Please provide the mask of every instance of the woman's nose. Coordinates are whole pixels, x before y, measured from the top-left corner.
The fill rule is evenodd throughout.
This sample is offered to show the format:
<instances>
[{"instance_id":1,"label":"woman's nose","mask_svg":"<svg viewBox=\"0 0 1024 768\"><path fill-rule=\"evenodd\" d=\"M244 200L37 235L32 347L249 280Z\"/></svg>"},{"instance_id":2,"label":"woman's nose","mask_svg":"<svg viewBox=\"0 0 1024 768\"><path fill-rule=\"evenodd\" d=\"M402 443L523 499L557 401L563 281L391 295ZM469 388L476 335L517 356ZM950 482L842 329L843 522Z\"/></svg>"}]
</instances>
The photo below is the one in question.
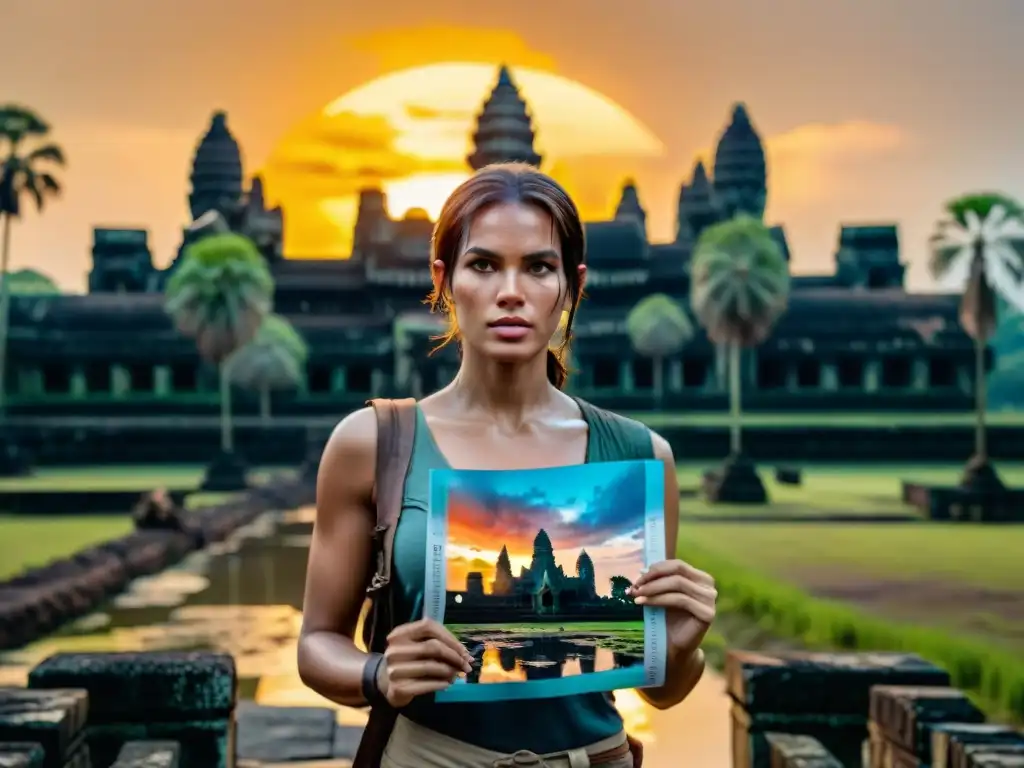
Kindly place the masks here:
<instances>
[{"instance_id":1,"label":"woman's nose","mask_svg":"<svg viewBox=\"0 0 1024 768\"><path fill-rule=\"evenodd\" d=\"M517 270L507 270L502 273L498 296L497 297L499 304L517 303L522 304L523 298L521 276Z\"/></svg>"}]
</instances>

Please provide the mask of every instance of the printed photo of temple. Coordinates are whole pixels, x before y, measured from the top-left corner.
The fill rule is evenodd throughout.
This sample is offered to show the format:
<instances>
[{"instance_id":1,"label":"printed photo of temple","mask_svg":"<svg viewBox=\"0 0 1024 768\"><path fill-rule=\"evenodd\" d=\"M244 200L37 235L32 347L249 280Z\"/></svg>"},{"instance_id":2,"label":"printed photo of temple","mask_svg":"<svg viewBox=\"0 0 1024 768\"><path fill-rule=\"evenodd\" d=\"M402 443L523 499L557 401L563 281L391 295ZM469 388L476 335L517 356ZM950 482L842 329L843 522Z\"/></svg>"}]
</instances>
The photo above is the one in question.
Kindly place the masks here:
<instances>
[{"instance_id":1,"label":"printed photo of temple","mask_svg":"<svg viewBox=\"0 0 1024 768\"><path fill-rule=\"evenodd\" d=\"M447 589L445 619L455 620L462 616L467 622L483 622L494 612L508 620L509 616L538 618L547 617L563 620L577 619L622 618L642 615L642 608L625 599L624 595L615 598L615 584L611 585L608 596L598 594L594 565L591 556L582 549L575 563L575 575L569 576L558 562L548 533L541 528L534 540L530 565L522 567L518 576L514 576L507 548L503 545L495 564L495 575L489 591L485 590L483 572L468 572L465 591Z\"/></svg>"},{"instance_id":2,"label":"printed photo of temple","mask_svg":"<svg viewBox=\"0 0 1024 768\"><path fill-rule=\"evenodd\" d=\"M428 357L441 321L421 304L430 287L428 252L433 223L415 210L398 221L389 217L381 189L365 189L360 193L352 252L332 258L284 258L281 245L288 212L267 206L260 177L248 179L226 115L218 111L196 147L187 196L193 218L218 209L234 229L252 237L270 264L276 285L275 307L305 338L311 351L299 390L274 393L274 413L281 417L337 416L363 404L369 396L421 396L449 382L459 360L454 346ZM747 410L967 410L972 403L972 345L957 322L958 296L907 293L897 225L885 222L839 226L832 274L794 277L788 309L765 344L743 353L743 403ZM164 270L156 268L145 229L95 228L87 294L15 297L11 306L7 405L12 416L82 417L214 415L217 411L217 374L199 360L194 342L177 333L165 311L162 289L178 260ZM615 409L650 410L656 389L665 409L723 410L727 399L723 357L698 328L679 353L658 366L634 349L626 328L627 313L646 296L661 291L688 307L690 258L695 241L706 227L741 211L763 218L770 183L762 141L745 106L737 104L718 140L711 167L698 163L680 186L674 240L655 244L648 239L641 189L627 182L607 220L588 222L588 296L575 323L571 391L598 405ZM533 145L538 127L508 70L502 67L480 112L467 165L474 170L496 161L543 162ZM236 401L240 414L257 410L241 393ZM788 256L784 225L772 230Z\"/></svg>"}]
</instances>

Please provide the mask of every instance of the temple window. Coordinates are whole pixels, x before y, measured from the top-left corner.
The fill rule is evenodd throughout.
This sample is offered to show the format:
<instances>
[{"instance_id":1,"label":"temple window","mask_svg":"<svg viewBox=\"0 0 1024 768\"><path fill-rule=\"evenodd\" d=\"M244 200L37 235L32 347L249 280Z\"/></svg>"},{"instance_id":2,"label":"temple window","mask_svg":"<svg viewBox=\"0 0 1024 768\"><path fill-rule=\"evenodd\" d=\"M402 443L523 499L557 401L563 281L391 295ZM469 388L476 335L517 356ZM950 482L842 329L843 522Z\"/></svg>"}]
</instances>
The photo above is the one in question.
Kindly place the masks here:
<instances>
[{"instance_id":1,"label":"temple window","mask_svg":"<svg viewBox=\"0 0 1024 768\"><path fill-rule=\"evenodd\" d=\"M128 366L128 371L130 379L130 387L132 392L153 392L155 387L155 369L153 365L137 364Z\"/></svg>"},{"instance_id":2,"label":"temple window","mask_svg":"<svg viewBox=\"0 0 1024 768\"><path fill-rule=\"evenodd\" d=\"M332 385L333 371L330 366L313 364L307 367L307 391L314 394L328 393L332 391Z\"/></svg>"},{"instance_id":3,"label":"temple window","mask_svg":"<svg viewBox=\"0 0 1024 768\"><path fill-rule=\"evenodd\" d=\"M197 369L195 365L183 364L179 364L171 366L171 387L173 392L192 392L196 390L198 381Z\"/></svg>"},{"instance_id":4,"label":"temple window","mask_svg":"<svg viewBox=\"0 0 1024 768\"><path fill-rule=\"evenodd\" d=\"M654 386L654 370L653 361L648 358L634 358L632 361L632 372L634 383L634 387L638 389L652 389Z\"/></svg>"},{"instance_id":5,"label":"temple window","mask_svg":"<svg viewBox=\"0 0 1024 768\"><path fill-rule=\"evenodd\" d=\"M912 369L911 360L906 357L888 357L883 360L882 367L881 383L884 388L902 388L909 387L912 382Z\"/></svg>"},{"instance_id":6,"label":"temple window","mask_svg":"<svg viewBox=\"0 0 1024 768\"><path fill-rule=\"evenodd\" d=\"M797 386L800 388L817 388L821 386L821 367L818 361L813 359L801 359L797 366Z\"/></svg>"},{"instance_id":7,"label":"temple window","mask_svg":"<svg viewBox=\"0 0 1024 768\"><path fill-rule=\"evenodd\" d=\"M683 383L684 387L692 387L697 388L704 387L707 381L708 367L708 361L703 359L685 359L683 362Z\"/></svg>"},{"instance_id":8,"label":"temple window","mask_svg":"<svg viewBox=\"0 0 1024 768\"><path fill-rule=\"evenodd\" d=\"M957 383L957 370L954 361L947 358L934 358L929 360L928 369L928 382L930 387L954 387Z\"/></svg>"},{"instance_id":9,"label":"temple window","mask_svg":"<svg viewBox=\"0 0 1024 768\"><path fill-rule=\"evenodd\" d=\"M346 371L346 389L351 392L368 393L372 390L373 374L373 370L371 366L363 364L349 365Z\"/></svg>"},{"instance_id":10,"label":"temple window","mask_svg":"<svg viewBox=\"0 0 1024 768\"><path fill-rule=\"evenodd\" d=\"M70 392L71 388L71 370L69 366L58 364L47 364L42 367L42 373L43 389L46 394L66 394Z\"/></svg>"},{"instance_id":11,"label":"temple window","mask_svg":"<svg viewBox=\"0 0 1024 768\"><path fill-rule=\"evenodd\" d=\"M838 386L845 389L854 388L858 389L864 387L864 364L862 359L855 357L846 357L838 360L837 365L837 378Z\"/></svg>"},{"instance_id":12,"label":"temple window","mask_svg":"<svg viewBox=\"0 0 1024 768\"><path fill-rule=\"evenodd\" d=\"M778 358L760 358L757 362L757 388L763 390L770 390L779 389L785 386L786 382L786 370L784 364Z\"/></svg>"},{"instance_id":13,"label":"temple window","mask_svg":"<svg viewBox=\"0 0 1024 768\"><path fill-rule=\"evenodd\" d=\"M89 363L84 366L84 373L87 393L107 393L111 392L112 386L112 373L110 363L93 362Z\"/></svg>"},{"instance_id":14,"label":"temple window","mask_svg":"<svg viewBox=\"0 0 1024 768\"><path fill-rule=\"evenodd\" d=\"M594 388L616 388L620 386L620 368L618 360L607 358L601 358L594 361L592 365L592 380Z\"/></svg>"}]
</instances>

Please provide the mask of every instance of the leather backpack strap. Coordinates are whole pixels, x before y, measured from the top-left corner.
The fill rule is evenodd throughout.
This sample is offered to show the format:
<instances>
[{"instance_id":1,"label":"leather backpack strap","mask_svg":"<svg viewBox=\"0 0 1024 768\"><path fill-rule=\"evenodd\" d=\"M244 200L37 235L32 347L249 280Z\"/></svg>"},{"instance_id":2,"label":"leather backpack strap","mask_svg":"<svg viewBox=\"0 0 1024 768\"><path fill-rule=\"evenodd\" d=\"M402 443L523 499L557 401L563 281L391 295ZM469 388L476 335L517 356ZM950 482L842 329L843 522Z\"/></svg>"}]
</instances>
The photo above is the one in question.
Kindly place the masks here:
<instances>
[{"instance_id":1,"label":"leather backpack strap","mask_svg":"<svg viewBox=\"0 0 1024 768\"><path fill-rule=\"evenodd\" d=\"M375 484L376 523L373 535L375 566L366 592L372 604L365 618L363 637L367 650L377 650L380 638L390 632L394 619L391 580L394 536L400 516L405 481L411 459L415 436L415 399L389 400L384 398L371 400L378 422L377 452ZM378 768L397 716L397 711L385 704L377 704L371 708L353 763L353 768Z\"/></svg>"}]
</instances>

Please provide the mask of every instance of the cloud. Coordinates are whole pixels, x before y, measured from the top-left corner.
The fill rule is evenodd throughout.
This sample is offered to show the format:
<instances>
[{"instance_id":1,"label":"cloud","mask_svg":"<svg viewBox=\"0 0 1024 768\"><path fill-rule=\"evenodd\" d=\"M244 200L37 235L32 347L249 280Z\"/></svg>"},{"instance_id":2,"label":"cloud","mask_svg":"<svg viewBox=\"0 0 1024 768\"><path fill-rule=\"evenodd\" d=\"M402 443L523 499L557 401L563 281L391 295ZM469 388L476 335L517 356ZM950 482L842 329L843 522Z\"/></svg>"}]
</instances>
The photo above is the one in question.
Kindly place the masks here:
<instances>
[{"instance_id":1,"label":"cloud","mask_svg":"<svg viewBox=\"0 0 1024 768\"><path fill-rule=\"evenodd\" d=\"M584 493L553 494L545 488L533 487L514 493L498 491L491 482L491 473L475 473L462 476L458 486L450 490L448 514L449 539L465 546L508 547L511 554L524 554L532 551L533 542L540 529L545 529L556 550L574 550L579 548L608 546L617 552L638 549L635 540L626 542L642 524L646 501L644 467L636 465L613 473L606 469Z\"/></svg>"},{"instance_id":2,"label":"cloud","mask_svg":"<svg viewBox=\"0 0 1024 768\"><path fill-rule=\"evenodd\" d=\"M463 170L464 163L453 160L420 157L397 149L398 132L385 116L341 112L329 116L318 114L305 121L283 140L263 170L269 195L282 203L286 210L313 204L325 198L339 198L352 195L367 187L379 187L387 181L405 178L417 174Z\"/></svg>"},{"instance_id":3,"label":"cloud","mask_svg":"<svg viewBox=\"0 0 1024 768\"><path fill-rule=\"evenodd\" d=\"M474 119L475 115L473 111L465 110L444 110L422 105L406 103L404 107L405 114L412 119L426 121L458 121L460 130L464 127L465 121Z\"/></svg>"}]
</instances>

